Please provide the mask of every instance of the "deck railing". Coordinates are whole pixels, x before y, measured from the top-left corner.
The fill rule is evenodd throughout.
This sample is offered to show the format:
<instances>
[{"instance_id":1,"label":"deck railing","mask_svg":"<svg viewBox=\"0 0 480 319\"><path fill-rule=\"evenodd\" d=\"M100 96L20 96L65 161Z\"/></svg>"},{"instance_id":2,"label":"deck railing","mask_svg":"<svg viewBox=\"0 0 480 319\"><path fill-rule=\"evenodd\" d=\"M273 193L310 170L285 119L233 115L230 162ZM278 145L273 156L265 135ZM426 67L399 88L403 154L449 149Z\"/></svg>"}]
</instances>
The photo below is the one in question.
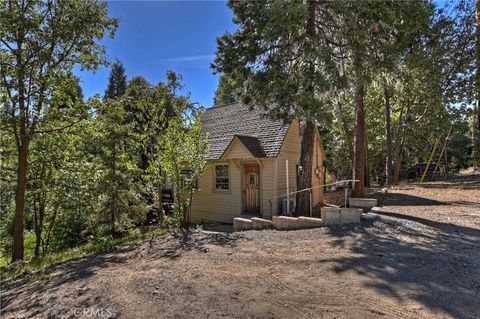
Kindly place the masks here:
<instances>
[{"instance_id":1,"label":"deck railing","mask_svg":"<svg viewBox=\"0 0 480 319\"><path fill-rule=\"evenodd\" d=\"M296 195L296 194L308 191L309 193L309 210L310 218L312 215L312 190L317 188L321 188L329 186L340 185L344 186L345 192L345 207L347 207L349 185L351 182L351 188L352 190L356 182L359 182L359 180L341 180L343 181L339 181L327 184L304 189L297 191L288 193L273 197L269 199L270 212L270 216L274 216L272 214L273 207L272 200L287 197L287 198L291 195ZM287 204L289 208L289 203L287 203Z\"/></svg>"}]
</instances>

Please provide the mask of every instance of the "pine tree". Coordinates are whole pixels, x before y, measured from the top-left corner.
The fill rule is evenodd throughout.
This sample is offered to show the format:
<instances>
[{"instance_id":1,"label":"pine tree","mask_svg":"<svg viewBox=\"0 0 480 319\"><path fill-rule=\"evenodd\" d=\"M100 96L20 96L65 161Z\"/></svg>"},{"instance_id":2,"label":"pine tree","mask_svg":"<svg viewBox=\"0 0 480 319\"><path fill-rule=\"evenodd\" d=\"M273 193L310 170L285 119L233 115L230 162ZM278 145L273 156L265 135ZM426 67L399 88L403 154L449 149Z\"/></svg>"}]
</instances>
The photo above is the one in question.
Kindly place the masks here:
<instances>
[{"instance_id":1,"label":"pine tree","mask_svg":"<svg viewBox=\"0 0 480 319\"><path fill-rule=\"evenodd\" d=\"M238 82L241 82L230 76L223 74L219 77L217 91L216 89L213 104L216 105L220 105L233 103L238 101L240 95L241 89L241 84Z\"/></svg>"},{"instance_id":2,"label":"pine tree","mask_svg":"<svg viewBox=\"0 0 480 319\"><path fill-rule=\"evenodd\" d=\"M124 95L127 88L127 78L125 74L125 69L122 63L118 60L112 64L111 72L110 72L108 85L104 97L106 99L111 99L115 100Z\"/></svg>"}]
</instances>

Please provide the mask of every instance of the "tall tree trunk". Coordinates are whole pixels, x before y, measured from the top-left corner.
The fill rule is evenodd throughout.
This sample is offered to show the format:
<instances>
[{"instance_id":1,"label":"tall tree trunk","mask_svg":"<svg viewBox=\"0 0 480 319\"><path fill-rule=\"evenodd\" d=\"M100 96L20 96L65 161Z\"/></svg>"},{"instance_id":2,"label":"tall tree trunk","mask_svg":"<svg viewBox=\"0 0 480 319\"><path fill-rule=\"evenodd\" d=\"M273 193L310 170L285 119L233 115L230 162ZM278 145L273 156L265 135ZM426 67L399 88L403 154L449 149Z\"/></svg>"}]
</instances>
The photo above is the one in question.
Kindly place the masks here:
<instances>
[{"instance_id":1,"label":"tall tree trunk","mask_svg":"<svg viewBox=\"0 0 480 319\"><path fill-rule=\"evenodd\" d=\"M24 220L25 200L25 196L27 184L28 160L28 155L30 139L24 131L21 135L21 141L18 154L17 175L17 181L15 197L15 204L16 206L14 220L13 240L12 251L12 261L20 260L24 260Z\"/></svg>"},{"instance_id":2,"label":"tall tree trunk","mask_svg":"<svg viewBox=\"0 0 480 319\"><path fill-rule=\"evenodd\" d=\"M476 0L476 19L477 23L476 36L477 34L476 49L477 56L476 63L476 75L475 79L476 91L476 104L474 107L473 120L472 143L473 170L476 171L478 170L477 153L477 135L480 128L480 66L480 0Z\"/></svg>"},{"instance_id":3,"label":"tall tree trunk","mask_svg":"<svg viewBox=\"0 0 480 319\"><path fill-rule=\"evenodd\" d=\"M310 121L308 121L303 129L303 133L301 146L300 165L302 169L299 175L298 186L298 190L300 190L312 187L312 170L314 150L315 133L316 127L314 123ZM297 200L296 213L298 215L309 213L310 209L310 203L309 192L305 191L297 194L296 199Z\"/></svg>"},{"instance_id":4,"label":"tall tree trunk","mask_svg":"<svg viewBox=\"0 0 480 319\"><path fill-rule=\"evenodd\" d=\"M391 126L391 112L390 97L387 89L385 86L384 91L385 115L385 124L386 146L386 168L385 172L386 178L386 185L389 186L392 182L392 176L393 172L392 167L392 149Z\"/></svg>"},{"instance_id":5,"label":"tall tree trunk","mask_svg":"<svg viewBox=\"0 0 480 319\"><path fill-rule=\"evenodd\" d=\"M395 162L393 179L393 183L396 184L400 181L400 174L403 158L403 151L405 139L405 127L403 127L402 131L402 135L400 138L398 147L395 156Z\"/></svg>"},{"instance_id":6,"label":"tall tree trunk","mask_svg":"<svg viewBox=\"0 0 480 319\"><path fill-rule=\"evenodd\" d=\"M35 244L34 257L37 258L40 256L40 250L42 246L42 237L44 221L45 211L45 201L42 194L39 194L38 205L38 215L36 212L35 235L35 240L36 240Z\"/></svg>"},{"instance_id":7,"label":"tall tree trunk","mask_svg":"<svg viewBox=\"0 0 480 319\"><path fill-rule=\"evenodd\" d=\"M114 188L112 194L112 205L110 215L111 230L111 234L114 235L116 231L115 224L116 207L117 201L117 189L118 187L116 179L116 145L116 141L114 141L113 149L112 154L113 159L112 160L112 176L114 180Z\"/></svg>"},{"instance_id":8,"label":"tall tree trunk","mask_svg":"<svg viewBox=\"0 0 480 319\"><path fill-rule=\"evenodd\" d=\"M40 173L39 182L39 186L37 190L36 189L37 193L34 198L34 215L35 237L35 244L34 257L37 258L40 256L40 251L42 244L42 237L44 222L45 213L46 197L45 182L46 174L46 170L45 165L46 164L42 163Z\"/></svg>"},{"instance_id":9,"label":"tall tree trunk","mask_svg":"<svg viewBox=\"0 0 480 319\"><path fill-rule=\"evenodd\" d=\"M307 121L303 131L301 146L300 164L302 168L297 185L299 191L300 190L307 189L312 187L312 171L314 148L315 134L316 126L312 121L308 120ZM308 16L306 29L308 38L316 38L316 28L315 24L316 14L316 0L309 0L307 4L308 6ZM310 209L310 198L309 196L310 192L305 191L297 194L296 199L297 204L296 207L296 216L305 213L309 213ZM309 69L310 73L310 83L307 89L313 98L315 93L315 88L313 83L313 79L315 72L315 67L312 60L310 63Z\"/></svg>"},{"instance_id":10,"label":"tall tree trunk","mask_svg":"<svg viewBox=\"0 0 480 319\"><path fill-rule=\"evenodd\" d=\"M365 163L364 173L365 179L365 185L366 187L370 187L370 168L368 158L368 138L366 126L365 127L365 135L364 133L365 139L365 149L364 147L365 153Z\"/></svg>"},{"instance_id":11,"label":"tall tree trunk","mask_svg":"<svg viewBox=\"0 0 480 319\"><path fill-rule=\"evenodd\" d=\"M343 107L339 101L337 104L337 111L342 124L343 131L345 136L344 137L345 141L348 146L350 160L353 162L354 157L352 132L349 127L350 127L350 125L349 121L346 117L345 115L346 111Z\"/></svg>"},{"instance_id":12,"label":"tall tree trunk","mask_svg":"<svg viewBox=\"0 0 480 319\"><path fill-rule=\"evenodd\" d=\"M401 163L403 155L403 147L405 131L404 120L407 116L405 114L405 103L402 103L399 116L398 125L396 131L395 139L394 152L393 180L393 184L397 184L399 182L400 178ZM407 107L406 113L409 114L409 107Z\"/></svg>"},{"instance_id":13,"label":"tall tree trunk","mask_svg":"<svg viewBox=\"0 0 480 319\"><path fill-rule=\"evenodd\" d=\"M59 204L57 203L54 208L52 217L48 228L46 234L46 240L44 241L42 250L42 254L45 255L49 248L50 241L51 235L56 221L57 213L58 215Z\"/></svg>"},{"instance_id":14,"label":"tall tree trunk","mask_svg":"<svg viewBox=\"0 0 480 319\"><path fill-rule=\"evenodd\" d=\"M353 179L358 181L354 185L352 196L360 198L365 196L365 191L365 123L364 100L364 85L357 82L355 92L355 127L354 148Z\"/></svg>"}]
</instances>

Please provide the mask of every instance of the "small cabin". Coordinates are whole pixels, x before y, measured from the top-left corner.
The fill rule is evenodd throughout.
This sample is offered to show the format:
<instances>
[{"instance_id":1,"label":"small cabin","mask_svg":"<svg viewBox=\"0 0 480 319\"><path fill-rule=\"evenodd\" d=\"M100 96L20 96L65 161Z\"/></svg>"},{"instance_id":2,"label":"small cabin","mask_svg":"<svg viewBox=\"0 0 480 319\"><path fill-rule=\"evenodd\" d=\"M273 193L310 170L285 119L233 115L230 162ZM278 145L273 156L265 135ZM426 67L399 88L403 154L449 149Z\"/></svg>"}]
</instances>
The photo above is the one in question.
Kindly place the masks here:
<instances>
[{"instance_id":1,"label":"small cabin","mask_svg":"<svg viewBox=\"0 0 480 319\"><path fill-rule=\"evenodd\" d=\"M193 196L192 207L192 218L194 222L224 222L231 223L234 217L244 216L270 218L275 215L294 213L296 195L290 195L288 200L285 194L297 191L297 175L299 170L301 139L301 131L299 123L295 120L288 124L265 117L263 111L236 103L208 108L203 117L203 131L208 134L209 151L207 156L208 164L207 169L198 182L198 187ZM323 172L324 152L320 135L317 129L314 141L314 154L312 172L312 207L323 202Z\"/></svg>"}]
</instances>

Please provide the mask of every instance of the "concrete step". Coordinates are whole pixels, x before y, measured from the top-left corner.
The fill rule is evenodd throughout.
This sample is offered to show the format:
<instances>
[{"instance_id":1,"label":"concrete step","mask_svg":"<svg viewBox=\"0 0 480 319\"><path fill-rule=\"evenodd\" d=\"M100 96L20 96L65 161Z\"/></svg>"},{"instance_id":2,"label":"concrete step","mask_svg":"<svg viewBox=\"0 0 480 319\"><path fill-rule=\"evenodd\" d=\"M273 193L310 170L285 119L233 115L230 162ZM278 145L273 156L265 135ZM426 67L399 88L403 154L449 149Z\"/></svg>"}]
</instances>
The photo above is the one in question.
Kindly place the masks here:
<instances>
[{"instance_id":1,"label":"concrete step","mask_svg":"<svg viewBox=\"0 0 480 319\"><path fill-rule=\"evenodd\" d=\"M341 210L340 208L330 207L322 207L321 210L321 218L323 221L325 225L340 224L341 222Z\"/></svg>"},{"instance_id":2,"label":"concrete step","mask_svg":"<svg viewBox=\"0 0 480 319\"><path fill-rule=\"evenodd\" d=\"M377 199L365 198L350 198L349 201L349 207L352 208L360 208L366 211L370 210L372 207L377 206Z\"/></svg>"},{"instance_id":3,"label":"concrete step","mask_svg":"<svg viewBox=\"0 0 480 319\"><path fill-rule=\"evenodd\" d=\"M296 217L282 216L273 216L272 218L273 226L275 229L280 230L290 230L299 229L301 228L297 218Z\"/></svg>"},{"instance_id":4,"label":"concrete step","mask_svg":"<svg viewBox=\"0 0 480 319\"><path fill-rule=\"evenodd\" d=\"M363 210L362 209L354 208L341 208L341 212L340 216L342 225L343 224L348 223L356 223L360 222L361 216L363 212Z\"/></svg>"},{"instance_id":5,"label":"concrete step","mask_svg":"<svg viewBox=\"0 0 480 319\"><path fill-rule=\"evenodd\" d=\"M252 219L251 217L252 225L253 229L258 230L267 229L269 229L273 228L273 222L270 220L265 219L257 217L253 217Z\"/></svg>"},{"instance_id":6,"label":"concrete step","mask_svg":"<svg viewBox=\"0 0 480 319\"><path fill-rule=\"evenodd\" d=\"M313 228L325 226L323 220L319 218L311 217L300 216L298 219L299 223L304 227L302 228Z\"/></svg>"},{"instance_id":7,"label":"concrete step","mask_svg":"<svg viewBox=\"0 0 480 319\"><path fill-rule=\"evenodd\" d=\"M234 231L240 231L251 230L253 229L253 225L252 220L244 218L239 217L235 217L233 220L233 223Z\"/></svg>"}]
</instances>

